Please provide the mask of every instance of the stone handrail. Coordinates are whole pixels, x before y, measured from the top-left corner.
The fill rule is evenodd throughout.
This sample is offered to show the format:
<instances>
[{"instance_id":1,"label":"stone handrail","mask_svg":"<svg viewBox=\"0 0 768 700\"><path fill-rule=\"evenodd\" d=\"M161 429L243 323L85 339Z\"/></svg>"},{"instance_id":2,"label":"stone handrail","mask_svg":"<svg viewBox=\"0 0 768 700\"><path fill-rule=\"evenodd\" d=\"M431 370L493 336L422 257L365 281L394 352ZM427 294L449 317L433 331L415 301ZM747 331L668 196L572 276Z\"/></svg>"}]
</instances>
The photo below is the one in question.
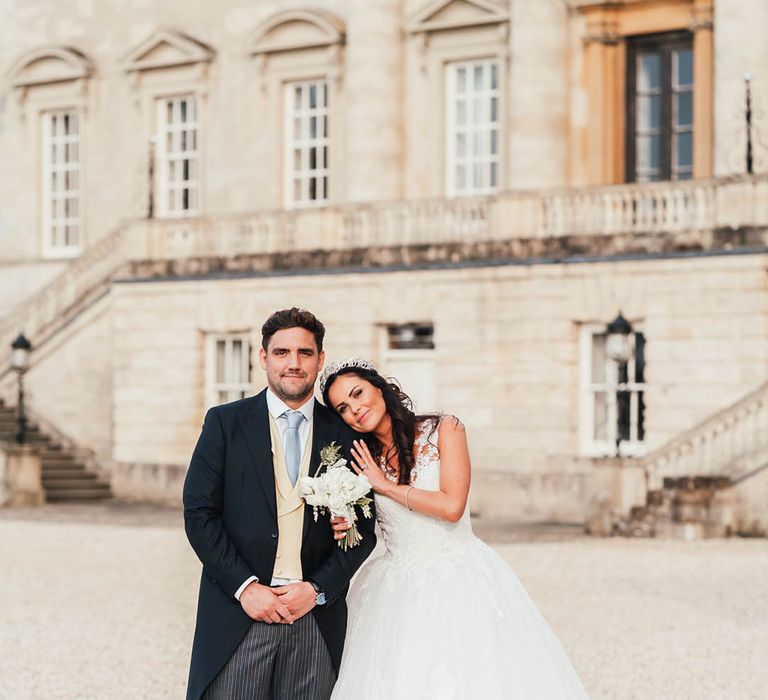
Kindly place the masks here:
<instances>
[{"instance_id":1,"label":"stone handrail","mask_svg":"<svg viewBox=\"0 0 768 700\"><path fill-rule=\"evenodd\" d=\"M690 429L682 433L644 458L642 463L648 476L649 489L661 488L664 478L676 478L692 476L723 476L736 479L768 462L768 381L737 402L715 413Z\"/></svg>"},{"instance_id":2,"label":"stone handrail","mask_svg":"<svg viewBox=\"0 0 768 700\"><path fill-rule=\"evenodd\" d=\"M122 227L114 233L90 246L81 256L74 260L54 279L30 297L17 305L11 313L0 322L0 348L8 348L18 333L23 332L32 342L34 348L48 335L72 317L82 305L97 296L100 290L107 286L114 275L126 262L129 256L126 227ZM10 369L6 351L0 354L0 378L7 374Z\"/></svg>"}]
</instances>

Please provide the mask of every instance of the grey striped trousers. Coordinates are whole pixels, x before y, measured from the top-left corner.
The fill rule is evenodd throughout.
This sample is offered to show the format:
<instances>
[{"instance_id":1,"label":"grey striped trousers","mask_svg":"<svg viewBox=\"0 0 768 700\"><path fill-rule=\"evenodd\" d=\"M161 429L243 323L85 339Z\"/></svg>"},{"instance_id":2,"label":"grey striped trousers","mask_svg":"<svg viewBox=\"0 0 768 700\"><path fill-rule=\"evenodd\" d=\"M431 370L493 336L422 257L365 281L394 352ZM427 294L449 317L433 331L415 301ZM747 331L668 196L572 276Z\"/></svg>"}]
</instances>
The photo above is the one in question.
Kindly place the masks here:
<instances>
[{"instance_id":1,"label":"grey striped trousers","mask_svg":"<svg viewBox=\"0 0 768 700\"><path fill-rule=\"evenodd\" d=\"M336 678L327 648L313 615L308 613L291 625L254 622L233 655L205 692L202 700L326 700L330 697Z\"/></svg>"}]
</instances>

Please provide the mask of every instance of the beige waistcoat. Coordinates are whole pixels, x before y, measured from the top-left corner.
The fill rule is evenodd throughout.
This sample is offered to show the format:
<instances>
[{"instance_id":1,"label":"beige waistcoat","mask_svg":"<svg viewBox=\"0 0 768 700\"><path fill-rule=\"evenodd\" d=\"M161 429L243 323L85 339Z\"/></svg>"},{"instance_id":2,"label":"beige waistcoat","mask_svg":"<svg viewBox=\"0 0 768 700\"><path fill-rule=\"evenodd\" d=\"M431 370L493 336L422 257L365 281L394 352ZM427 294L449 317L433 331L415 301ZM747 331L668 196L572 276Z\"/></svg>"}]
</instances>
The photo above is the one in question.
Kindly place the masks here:
<instances>
[{"instance_id":1,"label":"beige waistcoat","mask_svg":"<svg viewBox=\"0 0 768 700\"><path fill-rule=\"evenodd\" d=\"M300 495L299 485L301 477L308 476L312 442L314 420L310 425L309 435L302 456L298 478L295 486L291 484L287 471L283 446L278 427L274 418L270 414L269 419L275 478L278 525L278 545L273 576L288 579L303 579L300 554L302 542L305 500Z\"/></svg>"}]
</instances>

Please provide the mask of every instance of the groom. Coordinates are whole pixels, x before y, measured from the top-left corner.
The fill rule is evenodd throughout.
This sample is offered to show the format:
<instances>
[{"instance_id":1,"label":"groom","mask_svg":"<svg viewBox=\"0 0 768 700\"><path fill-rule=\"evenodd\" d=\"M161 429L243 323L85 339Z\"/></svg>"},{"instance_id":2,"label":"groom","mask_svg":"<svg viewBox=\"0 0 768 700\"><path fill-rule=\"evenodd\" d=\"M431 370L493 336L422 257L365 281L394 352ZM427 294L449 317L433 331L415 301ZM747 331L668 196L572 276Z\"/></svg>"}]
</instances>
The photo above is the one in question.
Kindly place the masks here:
<instances>
[{"instance_id":1,"label":"groom","mask_svg":"<svg viewBox=\"0 0 768 700\"><path fill-rule=\"evenodd\" d=\"M323 363L324 325L307 311L293 308L273 313L262 327L261 365L266 371L268 388L253 397L209 409L186 476L183 495L185 526L188 539L203 565L187 695L188 700L250 699L313 700L329 698L338 672L345 637L347 614L345 596L350 579L375 547L374 519L361 519L358 525L364 540L344 553L336 544L327 515L314 522L312 511L300 496L298 486L301 476L314 475L320 463L319 450L334 441L347 449L352 439L343 424L313 398L314 383Z\"/></svg>"}]
</instances>

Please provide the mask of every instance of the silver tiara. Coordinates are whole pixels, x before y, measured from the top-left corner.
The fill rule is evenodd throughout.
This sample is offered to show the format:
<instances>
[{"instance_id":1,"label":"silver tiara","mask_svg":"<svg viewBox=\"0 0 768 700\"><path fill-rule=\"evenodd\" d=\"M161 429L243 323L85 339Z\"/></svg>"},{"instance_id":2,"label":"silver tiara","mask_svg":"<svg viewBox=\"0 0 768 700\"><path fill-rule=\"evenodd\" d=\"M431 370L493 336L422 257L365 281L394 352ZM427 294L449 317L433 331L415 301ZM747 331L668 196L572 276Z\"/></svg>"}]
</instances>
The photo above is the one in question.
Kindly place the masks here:
<instances>
[{"instance_id":1,"label":"silver tiara","mask_svg":"<svg viewBox=\"0 0 768 700\"><path fill-rule=\"evenodd\" d=\"M339 372L343 369L350 368L359 368L375 372L377 368L369 361L359 357L352 357L344 360L336 361L331 363L324 368L319 381L319 390L322 395L328 380L331 376Z\"/></svg>"}]
</instances>

